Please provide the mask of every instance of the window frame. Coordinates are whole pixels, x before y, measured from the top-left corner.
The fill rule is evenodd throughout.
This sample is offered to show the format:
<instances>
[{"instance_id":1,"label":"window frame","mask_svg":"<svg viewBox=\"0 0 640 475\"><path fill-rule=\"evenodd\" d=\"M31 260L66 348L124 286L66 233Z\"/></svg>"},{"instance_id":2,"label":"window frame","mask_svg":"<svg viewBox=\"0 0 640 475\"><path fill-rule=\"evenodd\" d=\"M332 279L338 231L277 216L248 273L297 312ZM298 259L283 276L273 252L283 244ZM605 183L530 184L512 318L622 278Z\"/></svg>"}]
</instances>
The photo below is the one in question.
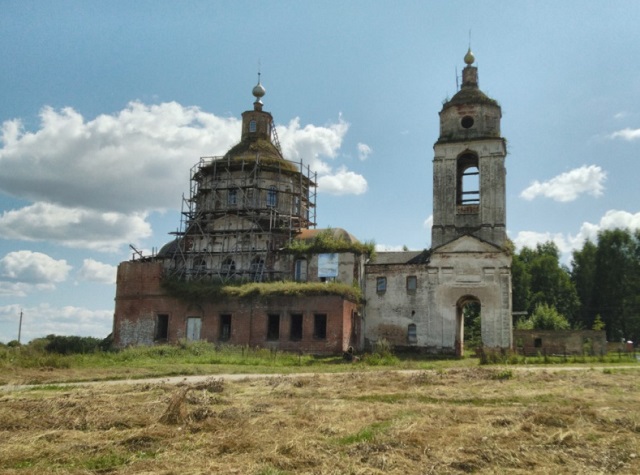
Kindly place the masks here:
<instances>
[{"instance_id":1,"label":"window frame","mask_svg":"<svg viewBox=\"0 0 640 475\"><path fill-rule=\"evenodd\" d=\"M418 283L417 282L417 276L413 275L411 275L406 277L406 290L409 292L416 292ZM413 286L410 285L410 282L412 282Z\"/></svg>"},{"instance_id":2,"label":"window frame","mask_svg":"<svg viewBox=\"0 0 640 475\"><path fill-rule=\"evenodd\" d=\"M228 341L231 339L232 325L232 314L220 314L219 329L218 341ZM226 327L227 331L224 331Z\"/></svg>"},{"instance_id":3,"label":"window frame","mask_svg":"<svg viewBox=\"0 0 640 475\"><path fill-rule=\"evenodd\" d=\"M376 277L376 292L379 293L385 293L387 289L387 280L386 276L380 276Z\"/></svg>"}]
</instances>

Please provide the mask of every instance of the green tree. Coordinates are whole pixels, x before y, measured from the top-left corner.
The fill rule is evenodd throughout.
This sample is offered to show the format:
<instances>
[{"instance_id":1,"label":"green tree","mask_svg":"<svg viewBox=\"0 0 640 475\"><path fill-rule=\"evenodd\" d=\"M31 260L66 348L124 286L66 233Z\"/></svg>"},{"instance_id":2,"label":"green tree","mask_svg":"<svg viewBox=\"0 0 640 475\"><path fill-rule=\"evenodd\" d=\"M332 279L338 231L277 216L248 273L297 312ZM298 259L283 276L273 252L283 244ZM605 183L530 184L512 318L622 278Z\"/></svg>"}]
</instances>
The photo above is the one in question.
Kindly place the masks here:
<instances>
[{"instance_id":1,"label":"green tree","mask_svg":"<svg viewBox=\"0 0 640 475\"><path fill-rule=\"evenodd\" d=\"M555 308L573 322L577 313L580 302L574 285L570 277L569 270L565 267L560 265L558 247L552 242L536 245L536 249L524 248L520 251L519 258L525 270L518 270L520 280L516 280L516 285L526 288L526 272L529 276L529 296L526 309L531 315L537 307L542 304ZM516 297L522 300L527 294L526 290L518 287Z\"/></svg>"},{"instance_id":2,"label":"green tree","mask_svg":"<svg viewBox=\"0 0 640 475\"><path fill-rule=\"evenodd\" d=\"M588 239L581 250L577 250L573 252L571 279L575 287L580 303L576 319L584 328L588 328L592 326L594 322L596 313L594 305L594 289L596 274L596 264L597 246Z\"/></svg>"},{"instance_id":3,"label":"green tree","mask_svg":"<svg viewBox=\"0 0 640 475\"><path fill-rule=\"evenodd\" d=\"M622 338L637 341L640 336L640 231L633 233L627 229L602 230L598 236L598 242L596 256L596 270L594 280L594 312L600 314L605 325L608 339L613 341Z\"/></svg>"}]
</instances>

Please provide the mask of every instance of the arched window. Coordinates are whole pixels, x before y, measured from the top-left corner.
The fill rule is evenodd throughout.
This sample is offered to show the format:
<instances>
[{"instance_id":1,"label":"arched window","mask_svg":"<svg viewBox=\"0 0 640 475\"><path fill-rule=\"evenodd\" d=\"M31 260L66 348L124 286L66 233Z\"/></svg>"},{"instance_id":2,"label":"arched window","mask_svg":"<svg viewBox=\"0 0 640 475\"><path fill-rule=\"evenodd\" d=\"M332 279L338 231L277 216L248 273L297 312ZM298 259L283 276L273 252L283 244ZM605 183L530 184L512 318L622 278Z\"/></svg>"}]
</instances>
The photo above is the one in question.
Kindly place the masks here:
<instances>
[{"instance_id":1,"label":"arched window","mask_svg":"<svg viewBox=\"0 0 640 475\"><path fill-rule=\"evenodd\" d=\"M277 206L277 190L275 186L271 186L268 191L267 196L267 207L269 207L273 208Z\"/></svg>"},{"instance_id":2,"label":"arched window","mask_svg":"<svg viewBox=\"0 0 640 475\"><path fill-rule=\"evenodd\" d=\"M253 259L251 263L250 270L254 277L254 281L261 281L263 277L264 263L264 259L258 256Z\"/></svg>"},{"instance_id":3,"label":"arched window","mask_svg":"<svg viewBox=\"0 0 640 475\"><path fill-rule=\"evenodd\" d=\"M223 261L221 269L221 274L226 277L229 277L234 275L236 270L235 263L232 258L228 258Z\"/></svg>"},{"instance_id":4,"label":"arched window","mask_svg":"<svg viewBox=\"0 0 640 475\"><path fill-rule=\"evenodd\" d=\"M480 202L480 175L477 155L470 153L466 153L457 158L457 166L456 199L457 205L478 205Z\"/></svg>"}]
</instances>

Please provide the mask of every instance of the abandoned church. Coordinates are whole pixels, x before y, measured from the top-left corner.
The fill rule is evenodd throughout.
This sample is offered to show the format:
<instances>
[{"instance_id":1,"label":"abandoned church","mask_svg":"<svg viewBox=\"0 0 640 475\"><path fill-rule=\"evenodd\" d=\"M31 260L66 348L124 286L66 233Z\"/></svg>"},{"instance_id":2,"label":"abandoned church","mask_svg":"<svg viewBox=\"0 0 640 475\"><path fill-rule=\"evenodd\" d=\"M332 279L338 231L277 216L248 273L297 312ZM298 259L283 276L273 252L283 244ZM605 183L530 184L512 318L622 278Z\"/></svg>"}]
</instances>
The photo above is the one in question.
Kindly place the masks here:
<instances>
[{"instance_id":1,"label":"abandoned church","mask_svg":"<svg viewBox=\"0 0 640 475\"><path fill-rule=\"evenodd\" d=\"M506 247L506 143L500 132L501 107L479 89L474 57L470 50L466 53L461 88L440 110L440 131L433 150L433 223L430 250L380 253L341 228L316 229L316 174L301 162L288 161L282 154L272 116L262 108L265 91L259 80L253 91L253 109L243 112L241 140L222 157L202 157L191 170L190 195L183 202L182 219L175 238L151 256L138 255L118 267L113 334L116 346L147 345L184 339L266 347L319 354L341 353L351 347L363 351L384 338L395 348L430 353L463 355L465 306L480 305L482 344L489 348L513 347L511 295L511 257Z\"/></svg>"}]
</instances>

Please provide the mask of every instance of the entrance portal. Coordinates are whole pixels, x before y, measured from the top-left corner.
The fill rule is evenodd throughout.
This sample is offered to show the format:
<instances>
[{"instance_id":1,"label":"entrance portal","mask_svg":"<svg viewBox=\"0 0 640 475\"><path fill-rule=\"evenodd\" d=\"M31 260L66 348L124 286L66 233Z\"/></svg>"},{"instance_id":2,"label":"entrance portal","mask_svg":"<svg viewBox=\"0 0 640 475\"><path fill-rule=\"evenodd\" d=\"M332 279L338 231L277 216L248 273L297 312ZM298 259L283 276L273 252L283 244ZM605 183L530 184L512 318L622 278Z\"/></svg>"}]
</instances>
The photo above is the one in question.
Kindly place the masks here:
<instances>
[{"instance_id":1,"label":"entrance portal","mask_svg":"<svg viewBox=\"0 0 640 475\"><path fill-rule=\"evenodd\" d=\"M461 357L464 355L465 338L471 344L476 346L482 344L481 339L481 306L480 301L477 297L470 295L465 295L459 299L456 305L456 331L455 346L456 356ZM465 336L465 327L467 332Z\"/></svg>"}]
</instances>

